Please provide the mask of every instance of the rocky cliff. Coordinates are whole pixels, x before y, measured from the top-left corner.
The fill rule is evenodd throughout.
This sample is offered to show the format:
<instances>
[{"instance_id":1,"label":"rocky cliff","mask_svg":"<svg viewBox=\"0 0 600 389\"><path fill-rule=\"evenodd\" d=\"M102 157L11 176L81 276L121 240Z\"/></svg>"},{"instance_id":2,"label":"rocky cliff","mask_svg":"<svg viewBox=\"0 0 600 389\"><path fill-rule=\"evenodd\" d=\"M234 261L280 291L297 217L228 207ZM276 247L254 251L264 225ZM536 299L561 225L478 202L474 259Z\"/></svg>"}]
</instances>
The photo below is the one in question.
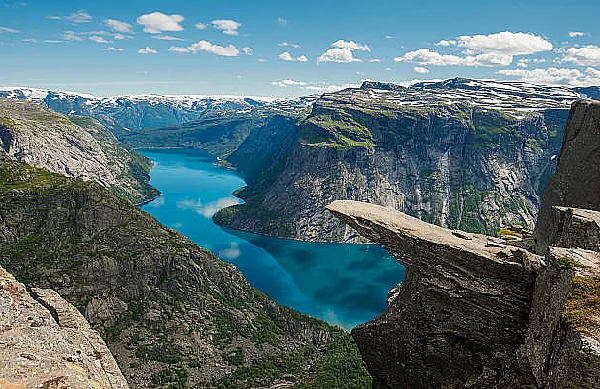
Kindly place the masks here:
<instances>
[{"instance_id":1,"label":"rocky cliff","mask_svg":"<svg viewBox=\"0 0 600 389\"><path fill-rule=\"evenodd\" d=\"M576 189L598 179L599 158L587 158L599 142L600 114L593 103L582 101L573 104L558 167L544 198L545 217L535 229L540 256L496 238L437 227L390 208L353 201L336 201L327 206L330 211L364 236L382 245L397 259L407 267L406 280L390 293L387 310L380 316L351 330L373 377L375 388L598 388L600 384L600 211L560 206L566 198L556 197L556 193L569 193L581 204L594 204L599 192ZM576 182L565 171L588 172L587 180Z\"/></svg>"},{"instance_id":2,"label":"rocky cliff","mask_svg":"<svg viewBox=\"0 0 600 389\"><path fill-rule=\"evenodd\" d=\"M155 219L93 182L72 179L11 160L0 154L0 265L32 287L53 289L76 307L104 339L131 387L285 387L295 385L300 388L329 387L361 388L370 386L370 380L355 344L345 332L276 304L266 296L252 288L234 266L223 263L211 253L195 245L176 232L160 225Z\"/></svg>"},{"instance_id":3,"label":"rocky cliff","mask_svg":"<svg viewBox=\"0 0 600 389\"><path fill-rule=\"evenodd\" d=\"M221 211L215 218L219 223L235 228L268 234L308 240L341 241L351 239L355 233L324 211L324 206L335 199L361 200L391 207L437 225L493 235L501 225L521 224L532 229L546 181L554 168L568 113L568 103L579 96L575 91L563 88L539 87L518 83L455 79L444 82L416 84L407 88L389 84L366 82L362 87L324 95L314 103L311 114L297 126L284 124L278 128L280 141L257 131L250 134L246 141L228 158L246 175L249 186L239 194L247 203ZM256 153L270 156L252 171L246 171L243 162Z\"/></svg>"},{"instance_id":4,"label":"rocky cliff","mask_svg":"<svg viewBox=\"0 0 600 389\"><path fill-rule=\"evenodd\" d=\"M70 177L76 177L85 180L93 180L120 195L136 203L147 201L157 195L158 191L150 186L148 173L151 167L151 162L136 152L126 150L117 140L113 134L93 119L82 117L66 117L29 102L10 99L0 99L0 153L5 153L14 159Z\"/></svg>"},{"instance_id":5,"label":"rocky cliff","mask_svg":"<svg viewBox=\"0 0 600 389\"><path fill-rule=\"evenodd\" d=\"M16 281L13 276L0 267L0 356L0 388L43 388L64 387L85 389L94 388L128 388L127 383L113 357L104 342L75 307L68 303L52 290L34 289L28 292L24 285Z\"/></svg>"},{"instance_id":6,"label":"rocky cliff","mask_svg":"<svg viewBox=\"0 0 600 389\"><path fill-rule=\"evenodd\" d=\"M541 206L535 232L538 250L543 252L547 249L552 230L549 226L553 221L552 206L565 206L600 211L600 170L598 166L600 159L600 101L588 100L581 100L573 104L566 129L556 172L549 181L544 196L544 200Z\"/></svg>"}]
</instances>

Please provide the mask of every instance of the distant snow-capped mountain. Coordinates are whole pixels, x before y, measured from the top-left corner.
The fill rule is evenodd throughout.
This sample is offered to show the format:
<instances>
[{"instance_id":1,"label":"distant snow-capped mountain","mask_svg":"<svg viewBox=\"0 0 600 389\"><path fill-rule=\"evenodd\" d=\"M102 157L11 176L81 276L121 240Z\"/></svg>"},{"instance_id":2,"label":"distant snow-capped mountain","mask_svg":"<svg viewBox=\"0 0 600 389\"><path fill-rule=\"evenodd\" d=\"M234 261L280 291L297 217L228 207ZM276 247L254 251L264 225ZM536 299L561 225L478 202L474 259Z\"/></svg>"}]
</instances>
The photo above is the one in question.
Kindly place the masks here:
<instances>
[{"instance_id":1,"label":"distant snow-capped mountain","mask_svg":"<svg viewBox=\"0 0 600 389\"><path fill-rule=\"evenodd\" d=\"M264 112L291 114L295 114L303 110L315 100L318 96L312 96L289 99L280 99L265 97L178 95L128 95L108 97L97 97L92 95L73 92L53 91L33 88L15 87L0 87L0 97L29 100L63 114L89 116L96 118L107 126L131 129L153 128L167 126L177 126L201 118L206 115L225 115L231 113L247 113L256 112L260 114Z\"/></svg>"}]
</instances>

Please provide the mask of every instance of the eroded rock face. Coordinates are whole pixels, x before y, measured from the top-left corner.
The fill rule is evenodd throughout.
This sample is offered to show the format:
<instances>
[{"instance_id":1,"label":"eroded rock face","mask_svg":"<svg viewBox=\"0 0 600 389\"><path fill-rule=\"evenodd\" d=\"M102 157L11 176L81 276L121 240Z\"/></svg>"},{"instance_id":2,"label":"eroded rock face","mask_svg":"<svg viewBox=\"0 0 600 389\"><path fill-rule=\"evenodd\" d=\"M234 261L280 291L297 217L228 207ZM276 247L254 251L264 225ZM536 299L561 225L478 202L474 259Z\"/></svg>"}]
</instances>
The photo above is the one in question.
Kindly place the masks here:
<instances>
[{"instance_id":1,"label":"eroded rock face","mask_svg":"<svg viewBox=\"0 0 600 389\"><path fill-rule=\"evenodd\" d=\"M0 267L0 387L5 388L63 387L87 389L92 388L128 388L127 383L113 357L104 342L75 307L70 304L54 291L46 289L35 289L29 294L24 285L16 281L13 276Z\"/></svg>"},{"instance_id":2,"label":"eroded rock face","mask_svg":"<svg viewBox=\"0 0 600 389\"><path fill-rule=\"evenodd\" d=\"M535 234L538 251L545 252L551 243L547 240L550 236L552 217L552 206L572 207L600 211L600 101L586 100L580 100L573 103L567 124L566 131L555 174L548 182L536 225Z\"/></svg>"},{"instance_id":3,"label":"eroded rock face","mask_svg":"<svg viewBox=\"0 0 600 389\"><path fill-rule=\"evenodd\" d=\"M544 265L543 258L518 248L504 245L497 239L475 234L453 231L432 225L394 210L375 205L350 201L336 201L328 206L329 210L363 235L380 244L407 267L407 278L398 288L385 313L373 320L354 329L352 333L374 378L382 388L435 388L466 384L470 387L488 387L510 379L510 374L526 375L515 352L515 345L525 342L528 317L531 306L530 296L534 285L536 270Z\"/></svg>"}]
</instances>

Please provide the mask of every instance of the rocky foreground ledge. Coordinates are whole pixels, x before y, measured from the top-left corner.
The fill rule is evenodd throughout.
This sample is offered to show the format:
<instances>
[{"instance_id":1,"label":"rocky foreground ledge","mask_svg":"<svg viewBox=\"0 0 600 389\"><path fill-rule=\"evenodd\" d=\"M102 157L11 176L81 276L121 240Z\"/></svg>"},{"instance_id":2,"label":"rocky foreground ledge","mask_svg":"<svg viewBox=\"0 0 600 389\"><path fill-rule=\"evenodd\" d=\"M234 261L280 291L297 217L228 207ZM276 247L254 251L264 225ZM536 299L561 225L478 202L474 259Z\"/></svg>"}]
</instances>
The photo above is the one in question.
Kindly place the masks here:
<instances>
[{"instance_id":1,"label":"rocky foreground ledge","mask_svg":"<svg viewBox=\"0 0 600 389\"><path fill-rule=\"evenodd\" d=\"M111 353L104 342L75 307L60 297L55 291L47 289L32 289L29 293L23 284L16 281L13 276L0 267L0 373L0 388L12 389L23 388L108 388L115 389L128 388L128 385Z\"/></svg>"},{"instance_id":2,"label":"rocky foreground ledge","mask_svg":"<svg viewBox=\"0 0 600 389\"><path fill-rule=\"evenodd\" d=\"M510 245L496 238L444 229L391 209L371 204L352 201L335 201L326 208L364 236L385 247L396 259L407 267L406 280L390 293L388 308L382 315L352 331L377 388L512 388L516 387L587 388L600 388L600 331L598 295L600 284L600 253L582 249L552 247L544 257ZM586 211L590 234L597 229L600 212ZM560 207L556 212L581 214L584 212Z\"/></svg>"}]
</instances>

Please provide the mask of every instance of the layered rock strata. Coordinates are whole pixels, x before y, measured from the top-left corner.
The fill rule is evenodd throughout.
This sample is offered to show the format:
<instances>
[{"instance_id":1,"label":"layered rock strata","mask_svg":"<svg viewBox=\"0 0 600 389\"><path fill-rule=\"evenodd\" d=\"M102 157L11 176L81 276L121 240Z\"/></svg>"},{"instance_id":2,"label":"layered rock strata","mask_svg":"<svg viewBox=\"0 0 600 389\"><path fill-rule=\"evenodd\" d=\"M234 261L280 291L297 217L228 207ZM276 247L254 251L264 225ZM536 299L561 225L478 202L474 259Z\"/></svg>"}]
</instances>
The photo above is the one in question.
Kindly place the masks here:
<instances>
[{"instance_id":1,"label":"layered rock strata","mask_svg":"<svg viewBox=\"0 0 600 389\"><path fill-rule=\"evenodd\" d=\"M550 248L545 258L520 248L506 245L494 238L441 228L396 211L376 205L351 201L335 201L327 207L330 211L364 236L383 246L407 268L405 281L391 292L386 311L379 317L352 330L352 335L356 340L377 388L507 388L518 387L563 388L567 387L594 388L600 386L600 305L600 253L578 248ZM565 230L591 237L598 224L589 223ZM587 211L586 215L593 219L600 216L599 212ZM583 213L579 210L566 209L565 214ZM579 241L567 238L563 244Z\"/></svg>"}]
</instances>

